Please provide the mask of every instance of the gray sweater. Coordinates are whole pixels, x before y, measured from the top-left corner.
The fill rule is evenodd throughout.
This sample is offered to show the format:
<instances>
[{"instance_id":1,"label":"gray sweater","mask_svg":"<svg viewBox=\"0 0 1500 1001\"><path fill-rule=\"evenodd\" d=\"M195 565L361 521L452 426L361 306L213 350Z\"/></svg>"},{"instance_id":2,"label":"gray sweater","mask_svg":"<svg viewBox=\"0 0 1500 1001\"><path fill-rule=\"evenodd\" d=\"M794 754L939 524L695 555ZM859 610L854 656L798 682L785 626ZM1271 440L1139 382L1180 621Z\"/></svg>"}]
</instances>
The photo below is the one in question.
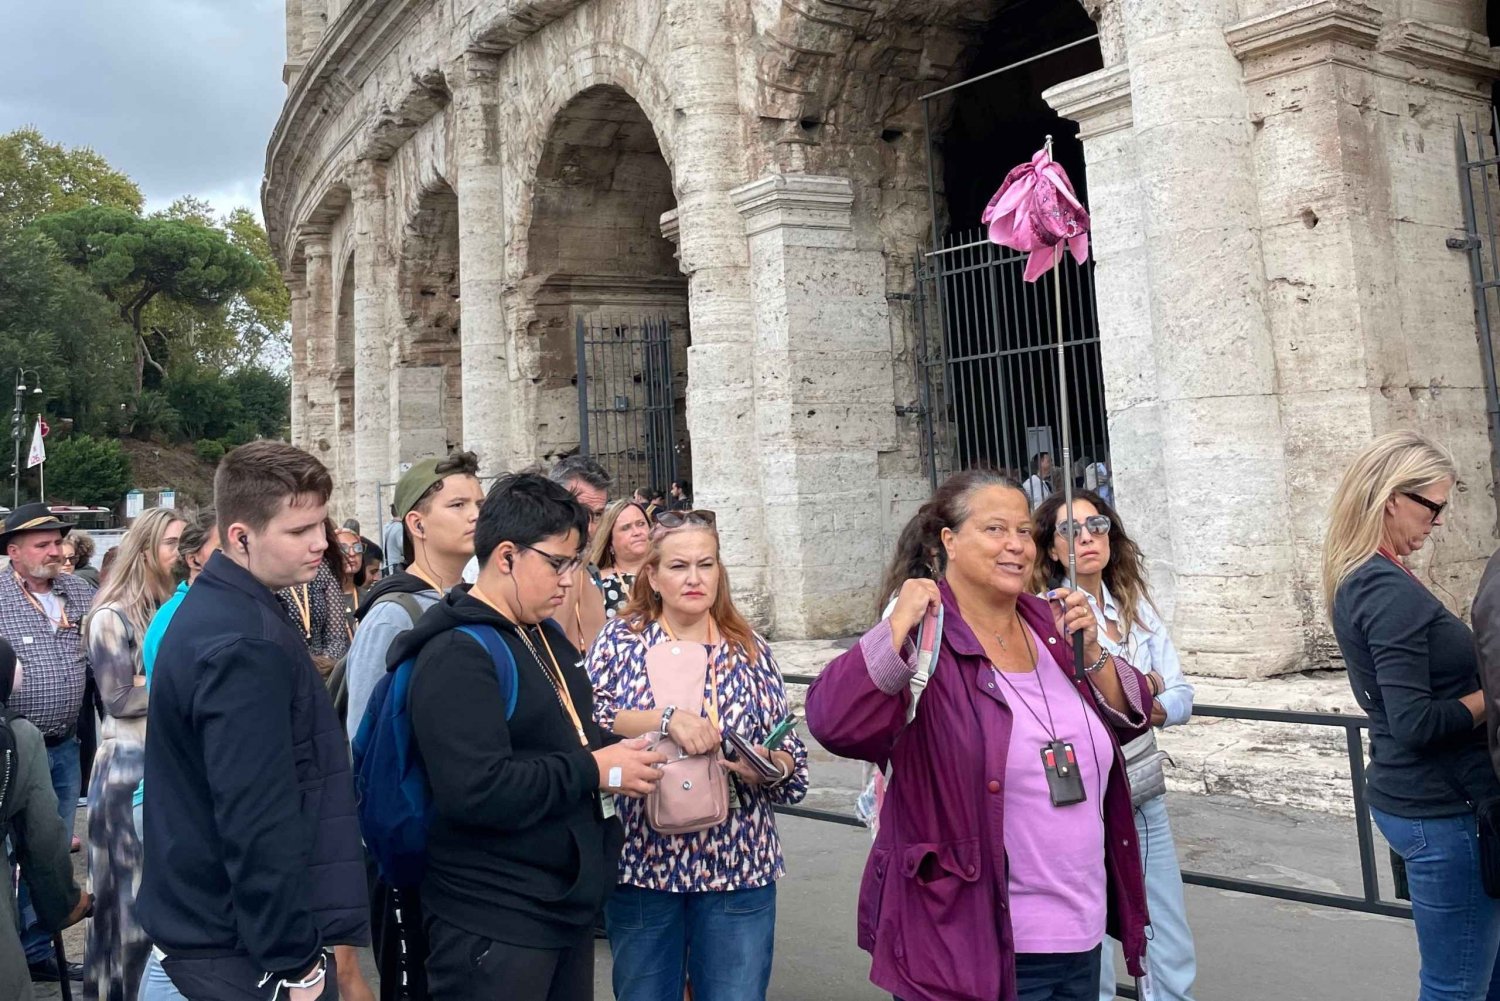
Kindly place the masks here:
<instances>
[{"instance_id":1,"label":"gray sweater","mask_svg":"<svg viewBox=\"0 0 1500 1001\"><path fill-rule=\"evenodd\" d=\"M346 673L348 689L347 734L352 744L361 723L368 701L379 679L386 673L388 655L397 637L411 629L415 622L396 595L388 592L376 598L362 615L346 660ZM424 612L438 602L438 592L430 590L403 593L416 602Z\"/></svg>"}]
</instances>

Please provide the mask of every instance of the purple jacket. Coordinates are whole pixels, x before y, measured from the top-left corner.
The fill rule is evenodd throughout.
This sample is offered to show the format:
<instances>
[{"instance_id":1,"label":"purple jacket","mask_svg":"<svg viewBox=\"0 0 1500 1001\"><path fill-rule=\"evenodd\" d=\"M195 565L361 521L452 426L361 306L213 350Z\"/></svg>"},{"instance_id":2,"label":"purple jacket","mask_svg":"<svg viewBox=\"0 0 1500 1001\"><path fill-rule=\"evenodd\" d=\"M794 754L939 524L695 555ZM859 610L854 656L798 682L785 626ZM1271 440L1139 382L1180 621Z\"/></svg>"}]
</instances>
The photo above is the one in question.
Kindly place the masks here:
<instances>
[{"instance_id":1,"label":"purple jacket","mask_svg":"<svg viewBox=\"0 0 1500 1001\"><path fill-rule=\"evenodd\" d=\"M883 621L825 669L808 691L805 716L811 733L833 754L892 766L878 834L862 879L857 922L858 945L872 954L871 982L908 1001L1012 1001L1016 996L1013 941L1004 860L1004 781L1012 719L1010 708L993 682L991 665L959 611L950 589L942 584L945 616L941 650L912 724L905 723L912 669L891 647L889 626ZM1142 976L1147 917L1142 868L1121 744L1147 729L1151 700L1148 684L1137 670L1117 659L1120 678L1133 711L1127 717L1107 707L1099 714L1113 734L1114 754L1104 805L1109 934L1122 941L1131 975ZM1025 594L1019 600L1020 615L1064 665L1071 660L1044 601ZM1076 683L1091 707L1101 704L1088 681Z\"/></svg>"}]
</instances>

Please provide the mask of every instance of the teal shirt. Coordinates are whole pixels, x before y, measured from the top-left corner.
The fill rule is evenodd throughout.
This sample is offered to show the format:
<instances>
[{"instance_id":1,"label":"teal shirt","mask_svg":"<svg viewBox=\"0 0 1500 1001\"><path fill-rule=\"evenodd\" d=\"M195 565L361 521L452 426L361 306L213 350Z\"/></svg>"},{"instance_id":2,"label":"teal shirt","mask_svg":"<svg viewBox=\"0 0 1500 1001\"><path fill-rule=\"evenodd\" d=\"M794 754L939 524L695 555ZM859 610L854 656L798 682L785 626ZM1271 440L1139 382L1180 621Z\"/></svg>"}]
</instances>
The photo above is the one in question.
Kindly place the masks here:
<instances>
[{"instance_id":1,"label":"teal shirt","mask_svg":"<svg viewBox=\"0 0 1500 1001\"><path fill-rule=\"evenodd\" d=\"M156 655L165 632L188 590L188 582L181 582L175 592L155 613L147 630L142 647L142 659L148 690L154 666ZM133 804L137 806L142 805L144 785L143 780L134 792Z\"/></svg>"}]
</instances>

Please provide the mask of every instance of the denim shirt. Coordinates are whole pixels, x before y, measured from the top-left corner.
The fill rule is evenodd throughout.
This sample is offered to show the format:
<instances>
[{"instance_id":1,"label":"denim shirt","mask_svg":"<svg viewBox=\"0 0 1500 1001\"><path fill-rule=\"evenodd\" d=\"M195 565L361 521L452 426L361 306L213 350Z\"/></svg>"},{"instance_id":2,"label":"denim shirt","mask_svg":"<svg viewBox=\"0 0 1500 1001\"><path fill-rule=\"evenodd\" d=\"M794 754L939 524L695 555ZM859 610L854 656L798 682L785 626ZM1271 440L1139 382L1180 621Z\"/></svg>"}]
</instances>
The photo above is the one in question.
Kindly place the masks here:
<instances>
[{"instance_id":1,"label":"denim shirt","mask_svg":"<svg viewBox=\"0 0 1500 1001\"><path fill-rule=\"evenodd\" d=\"M1156 672L1162 679L1163 689L1156 699L1165 710L1166 718L1163 727L1169 727L1187 722L1192 714L1194 688L1185 676L1178 653L1163 622L1149 602L1143 602L1136 608L1136 619L1127 632L1123 627L1120 609L1108 588L1101 580L1103 608L1091 593L1086 596L1100 626L1098 637L1101 646L1109 653L1126 661L1143 673ZM1125 638L1124 643L1117 643L1110 638L1105 627L1107 622L1113 622Z\"/></svg>"}]
</instances>

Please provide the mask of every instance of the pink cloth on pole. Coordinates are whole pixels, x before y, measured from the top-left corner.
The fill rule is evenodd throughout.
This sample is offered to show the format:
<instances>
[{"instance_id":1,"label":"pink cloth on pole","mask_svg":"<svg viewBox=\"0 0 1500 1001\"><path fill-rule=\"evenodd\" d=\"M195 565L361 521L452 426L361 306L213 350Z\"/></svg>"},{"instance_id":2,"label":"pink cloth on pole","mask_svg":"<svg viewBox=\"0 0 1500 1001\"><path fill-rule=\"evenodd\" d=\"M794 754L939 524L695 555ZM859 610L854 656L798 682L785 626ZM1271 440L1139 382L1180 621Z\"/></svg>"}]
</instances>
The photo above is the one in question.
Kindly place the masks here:
<instances>
[{"instance_id":1,"label":"pink cloth on pole","mask_svg":"<svg viewBox=\"0 0 1500 1001\"><path fill-rule=\"evenodd\" d=\"M1045 148L1036 153L1030 162L1012 169L984 212L981 220L988 228L988 237L994 243L1029 254L1024 276L1025 281L1034 282L1055 265L1066 249L1081 266L1088 258L1090 219L1063 168L1052 159Z\"/></svg>"}]
</instances>

